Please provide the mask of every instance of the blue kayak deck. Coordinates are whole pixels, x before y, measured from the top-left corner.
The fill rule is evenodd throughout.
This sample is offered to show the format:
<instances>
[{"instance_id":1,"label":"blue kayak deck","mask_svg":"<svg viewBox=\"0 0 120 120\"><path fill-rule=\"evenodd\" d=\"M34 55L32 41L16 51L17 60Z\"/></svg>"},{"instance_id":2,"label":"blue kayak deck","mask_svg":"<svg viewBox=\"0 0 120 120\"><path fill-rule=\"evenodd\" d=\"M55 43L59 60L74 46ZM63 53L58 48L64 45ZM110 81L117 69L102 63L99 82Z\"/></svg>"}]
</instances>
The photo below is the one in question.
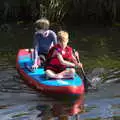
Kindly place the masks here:
<instances>
[{"instance_id":1,"label":"blue kayak deck","mask_svg":"<svg viewBox=\"0 0 120 120\"><path fill-rule=\"evenodd\" d=\"M31 71L28 69L27 69L25 65L27 64L30 68L32 64L33 63L31 59L29 54L27 55L19 56L18 59L18 64L19 64L21 69L24 70L25 73L33 79L41 84L47 85L50 86L80 86L84 83L82 83L82 79L79 77L77 73L75 75L73 79L46 79L45 74L44 68L39 68L33 71Z\"/></svg>"}]
</instances>

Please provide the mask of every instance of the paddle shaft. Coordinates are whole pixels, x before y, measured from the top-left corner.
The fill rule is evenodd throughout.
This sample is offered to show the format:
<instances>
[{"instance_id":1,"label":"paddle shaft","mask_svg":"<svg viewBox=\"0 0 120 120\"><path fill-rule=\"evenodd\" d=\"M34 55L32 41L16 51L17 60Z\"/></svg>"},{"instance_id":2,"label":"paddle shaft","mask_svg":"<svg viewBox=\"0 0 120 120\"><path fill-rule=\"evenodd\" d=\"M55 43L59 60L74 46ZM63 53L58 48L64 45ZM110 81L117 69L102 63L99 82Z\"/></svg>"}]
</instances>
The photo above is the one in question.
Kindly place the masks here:
<instances>
[{"instance_id":1,"label":"paddle shaft","mask_svg":"<svg viewBox=\"0 0 120 120\"><path fill-rule=\"evenodd\" d=\"M83 81L84 83L85 91L89 90L88 89L88 83L84 70L82 66L81 69L84 79ZM76 58L78 62L79 64L80 62L80 61L77 57L76 55Z\"/></svg>"},{"instance_id":2,"label":"paddle shaft","mask_svg":"<svg viewBox=\"0 0 120 120\"><path fill-rule=\"evenodd\" d=\"M87 92L88 90L88 86L92 86L91 82L87 79L85 72L82 66L81 68L82 74L84 78L83 82L84 82L85 91ZM80 63L80 61L78 57L78 56L75 55L77 62ZM75 51L74 52L75 54Z\"/></svg>"}]
</instances>

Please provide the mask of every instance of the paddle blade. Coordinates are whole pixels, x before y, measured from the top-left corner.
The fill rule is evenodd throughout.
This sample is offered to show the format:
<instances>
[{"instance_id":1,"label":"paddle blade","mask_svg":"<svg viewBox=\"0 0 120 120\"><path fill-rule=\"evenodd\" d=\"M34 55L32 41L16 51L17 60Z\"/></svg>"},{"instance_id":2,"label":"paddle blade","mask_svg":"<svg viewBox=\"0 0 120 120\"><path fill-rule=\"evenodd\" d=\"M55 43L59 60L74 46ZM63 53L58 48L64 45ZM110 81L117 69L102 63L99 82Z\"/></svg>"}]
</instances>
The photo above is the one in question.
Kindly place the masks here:
<instances>
[{"instance_id":1,"label":"paddle blade","mask_svg":"<svg viewBox=\"0 0 120 120\"><path fill-rule=\"evenodd\" d=\"M85 91L86 92L88 92L88 81L85 75L83 79L83 80Z\"/></svg>"}]
</instances>

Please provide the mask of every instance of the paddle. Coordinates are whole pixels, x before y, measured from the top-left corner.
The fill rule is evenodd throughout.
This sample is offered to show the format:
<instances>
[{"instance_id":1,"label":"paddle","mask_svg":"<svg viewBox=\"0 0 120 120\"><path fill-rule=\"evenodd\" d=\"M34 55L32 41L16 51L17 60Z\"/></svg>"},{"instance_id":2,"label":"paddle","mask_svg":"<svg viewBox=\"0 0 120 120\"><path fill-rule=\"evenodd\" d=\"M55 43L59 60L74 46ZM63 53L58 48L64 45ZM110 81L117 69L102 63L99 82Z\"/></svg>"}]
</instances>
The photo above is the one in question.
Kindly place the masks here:
<instances>
[{"instance_id":1,"label":"paddle","mask_svg":"<svg viewBox=\"0 0 120 120\"><path fill-rule=\"evenodd\" d=\"M88 90L88 86L93 87L93 86L88 78L87 78L84 70L82 66L81 68L82 74L84 78L83 83L84 83L85 91L86 93ZM80 63L79 56L76 56L75 53L76 52L74 48L73 52L74 50L74 54L78 63Z\"/></svg>"}]
</instances>

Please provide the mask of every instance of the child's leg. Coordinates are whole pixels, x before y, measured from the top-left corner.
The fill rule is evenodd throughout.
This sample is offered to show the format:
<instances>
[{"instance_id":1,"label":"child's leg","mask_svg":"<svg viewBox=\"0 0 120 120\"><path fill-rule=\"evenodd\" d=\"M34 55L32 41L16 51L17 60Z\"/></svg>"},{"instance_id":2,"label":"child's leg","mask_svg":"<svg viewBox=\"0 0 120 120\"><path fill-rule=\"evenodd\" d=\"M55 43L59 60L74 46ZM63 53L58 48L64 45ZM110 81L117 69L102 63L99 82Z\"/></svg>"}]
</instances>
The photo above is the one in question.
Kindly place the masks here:
<instances>
[{"instance_id":1,"label":"child's leg","mask_svg":"<svg viewBox=\"0 0 120 120\"><path fill-rule=\"evenodd\" d=\"M37 62L38 66L39 66L43 65L46 60L45 55L41 54L40 54Z\"/></svg>"},{"instance_id":2,"label":"child's leg","mask_svg":"<svg viewBox=\"0 0 120 120\"><path fill-rule=\"evenodd\" d=\"M46 75L51 78L73 78L74 77L75 69L71 68L69 69L67 69L57 74L51 70L46 70Z\"/></svg>"},{"instance_id":3,"label":"child's leg","mask_svg":"<svg viewBox=\"0 0 120 120\"><path fill-rule=\"evenodd\" d=\"M51 70L47 69L49 70L46 70L46 73L47 77L53 78L57 78L56 77L57 74Z\"/></svg>"},{"instance_id":4,"label":"child's leg","mask_svg":"<svg viewBox=\"0 0 120 120\"><path fill-rule=\"evenodd\" d=\"M59 76L63 78L73 78L75 73L75 69L74 68L70 68L68 69L67 69L63 71L62 72L57 74L58 76L59 78Z\"/></svg>"}]
</instances>

